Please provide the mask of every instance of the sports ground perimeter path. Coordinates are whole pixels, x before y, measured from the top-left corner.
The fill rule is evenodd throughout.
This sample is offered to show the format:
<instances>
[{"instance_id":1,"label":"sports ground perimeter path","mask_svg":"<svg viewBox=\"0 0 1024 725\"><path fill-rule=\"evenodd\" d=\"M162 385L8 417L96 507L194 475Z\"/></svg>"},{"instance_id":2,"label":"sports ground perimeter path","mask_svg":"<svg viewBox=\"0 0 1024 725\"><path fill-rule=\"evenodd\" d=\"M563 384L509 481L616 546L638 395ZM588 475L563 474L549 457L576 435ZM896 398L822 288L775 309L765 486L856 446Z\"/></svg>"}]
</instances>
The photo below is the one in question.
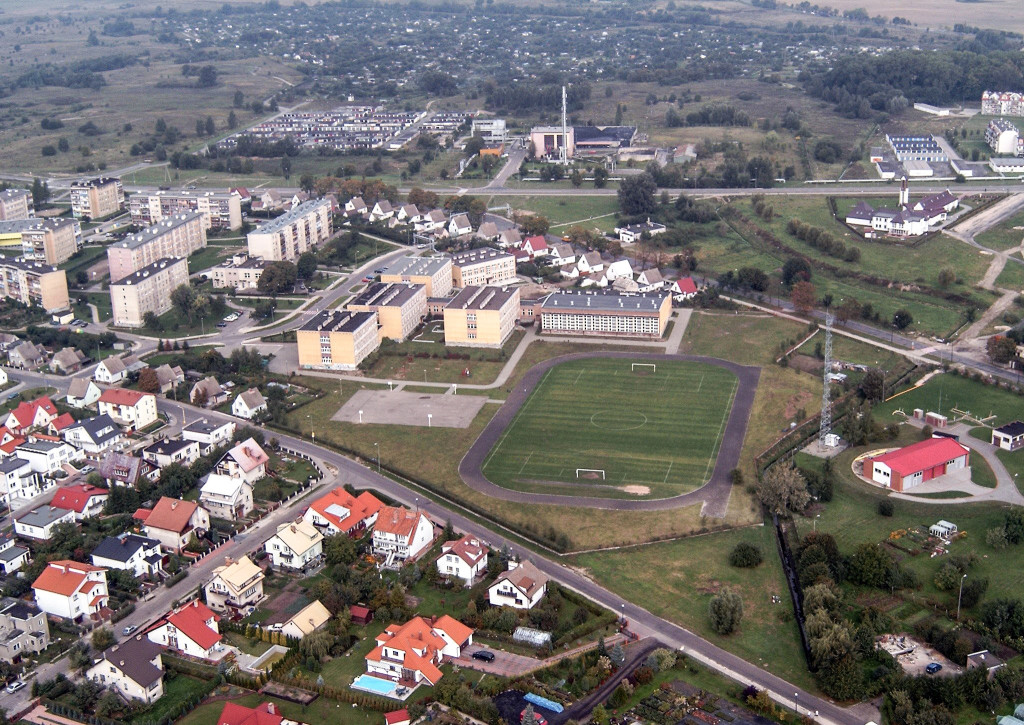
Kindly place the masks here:
<instances>
[{"instance_id":1,"label":"sports ground perimeter path","mask_svg":"<svg viewBox=\"0 0 1024 725\"><path fill-rule=\"evenodd\" d=\"M543 361L529 370L482 432L461 461L459 467L460 476L469 487L488 496L519 503L567 505L616 510L665 510L702 503L702 514L718 518L725 517L731 488L730 472L737 467L760 374L760 368L741 365L720 359L694 355L604 351L575 353ZM738 386L724 431L711 477L701 488L670 498L635 500L522 492L496 485L483 476L482 467L487 456L523 406L548 370L561 363L591 358L612 358L659 361L699 362L725 368L737 376Z\"/></svg>"}]
</instances>

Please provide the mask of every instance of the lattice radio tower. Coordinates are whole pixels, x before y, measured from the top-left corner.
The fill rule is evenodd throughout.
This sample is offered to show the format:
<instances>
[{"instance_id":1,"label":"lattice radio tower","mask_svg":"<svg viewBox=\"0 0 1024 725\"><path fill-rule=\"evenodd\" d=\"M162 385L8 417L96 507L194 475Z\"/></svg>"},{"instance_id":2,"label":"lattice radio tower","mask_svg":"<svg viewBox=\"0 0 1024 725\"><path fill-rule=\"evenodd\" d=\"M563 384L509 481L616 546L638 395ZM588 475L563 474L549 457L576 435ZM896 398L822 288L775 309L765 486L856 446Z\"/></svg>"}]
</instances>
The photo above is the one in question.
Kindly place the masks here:
<instances>
[{"instance_id":1,"label":"lattice radio tower","mask_svg":"<svg viewBox=\"0 0 1024 725\"><path fill-rule=\"evenodd\" d=\"M825 343L824 348L824 362L822 408L820 420L819 441L819 447L823 449L826 447L826 440L832 431L832 422L830 392L830 379L832 363L832 329L834 318L831 312L826 311Z\"/></svg>"}]
</instances>

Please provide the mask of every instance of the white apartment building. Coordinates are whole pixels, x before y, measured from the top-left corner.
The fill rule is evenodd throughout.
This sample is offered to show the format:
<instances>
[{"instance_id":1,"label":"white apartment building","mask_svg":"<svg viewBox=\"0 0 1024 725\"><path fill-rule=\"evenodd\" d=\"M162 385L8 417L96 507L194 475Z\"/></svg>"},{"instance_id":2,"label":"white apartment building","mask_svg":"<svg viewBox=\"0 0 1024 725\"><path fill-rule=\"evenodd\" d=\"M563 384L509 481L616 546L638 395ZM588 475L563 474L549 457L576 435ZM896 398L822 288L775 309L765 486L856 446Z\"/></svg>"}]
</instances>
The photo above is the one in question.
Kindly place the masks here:
<instances>
[{"instance_id":1,"label":"white apartment building","mask_svg":"<svg viewBox=\"0 0 1024 725\"><path fill-rule=\"evenodd\" d=\"M331 235L331 202L326 199L305 201L285 214L259 226L247 236L249 255L271 261L295 261L301 254L327 241Z\"/></svg>"},{"instance_id":2,"label":"white apartment building","mask_svg":"<svg viewBox=\"0 0 1024 725\"><path fill-rule=\"evenodd\" d=\"M238 229L242 226L241 198L237 193L231 192L164 190L154 192L134 194L129 201L129 209L133 225L148 225L157 223L168 217L185 212L198 212L202 217L202 224L205 229Z\"/></svg>"}]
</instances>

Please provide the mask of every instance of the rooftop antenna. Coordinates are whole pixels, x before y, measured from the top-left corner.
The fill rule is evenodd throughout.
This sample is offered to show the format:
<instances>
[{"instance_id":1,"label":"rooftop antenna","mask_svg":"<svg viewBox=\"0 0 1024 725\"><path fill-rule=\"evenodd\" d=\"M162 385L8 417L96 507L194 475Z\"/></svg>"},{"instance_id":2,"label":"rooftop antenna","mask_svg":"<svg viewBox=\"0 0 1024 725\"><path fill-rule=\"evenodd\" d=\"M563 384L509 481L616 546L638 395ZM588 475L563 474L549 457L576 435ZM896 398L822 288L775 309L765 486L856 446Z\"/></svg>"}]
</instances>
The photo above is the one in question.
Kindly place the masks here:
<instances>
[{"instance_id":1,"label":"rooftop antenna","mask_svg":"<svg viewBox=\"0 0 1024 725\"><path fill-rule=\"evenodd\" d=\"M559 149L559 163L564 166L568 164L568 151L567 146L568 142L567 129L567 99L566 86L562 85L562 142Z\"/></svg>"},{"instance_id":2,"label":"rooftop antenna","mask_svg":"<svg viewBox=\"0 0 1024 725\"><path fill-rule=\"evenodd\" d=\"M819 434L819 449L825 450L827 446L826 442L832 431L832 424L830 392L830 379L832 363L832 330L834 317L830 311L826 310L825 344L824 349L824 364L822 406Z\"/></svg>"}]
</instances>

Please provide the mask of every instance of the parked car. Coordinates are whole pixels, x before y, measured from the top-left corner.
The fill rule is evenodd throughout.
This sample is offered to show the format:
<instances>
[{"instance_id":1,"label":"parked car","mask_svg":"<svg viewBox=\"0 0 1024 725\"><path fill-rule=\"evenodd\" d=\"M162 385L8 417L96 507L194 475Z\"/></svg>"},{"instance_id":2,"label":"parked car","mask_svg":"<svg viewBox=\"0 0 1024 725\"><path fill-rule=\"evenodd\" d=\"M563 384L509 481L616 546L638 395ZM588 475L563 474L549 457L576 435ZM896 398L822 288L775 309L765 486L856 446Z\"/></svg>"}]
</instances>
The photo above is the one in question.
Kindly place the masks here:
<instances>
[{"instance_id":1,"label":"parked car","mask_svg":"<svg viewBox=\"0 0 1024 725\"><path fill-rule=\"evenodd\" d=\"M488 662L492 662L496 659L494 653L486 650L481 650L473 653L471 656L474 659L483 661Z\"/></svg>"},{"instance_id":2,"label":"parked car","mask_svg":"<svg viewBox=\"0 0 1024 725\"><path fill-rule=\"evenodd\" d=\"M925 669L928 674L933 674L938 673L942 668L942 664L935 662L931 662Z\"/></svg>"},{"instance_id":3,"label":"parked car","mask_svg":"<svg viewBox=\"0 0 1024 725\"><path fill-rule=\"evenodd\" d=\"M219 328L226 328L228 323L226 322L221 321L221 322L216 323L216 327Z\"/></svg>"},{"instance_id":4,"label":"parked car","mask_svg":"<svg viewBox=\"0 0 1024 725\"><path fill-rule=\"evenodd\" d=\"M7 693L14 693L18 691L26 686L24 682L19 680L9 683L5 689Z\"/></svg>"},{"instance_id":5,"label":"parked car","mask_svg":"<svg viewBox=\"0 0 1024 725\"><path fill-rule=\"evenodd\" d=\"M81 474L86 475L92 473L96 469L91 465L87 465L79 469Z\"/></svg>"},{"instance_id":6,"label":"parked car","mask_svg":"<svg viewBox=\"0 0 1024 725\"><path fill-rule=\"evenodd\" d=\"M138 626L134 625L130 625L123 628L122 632L123 636L129 636L138 630Z\"/></svg>"}]
</instances>

